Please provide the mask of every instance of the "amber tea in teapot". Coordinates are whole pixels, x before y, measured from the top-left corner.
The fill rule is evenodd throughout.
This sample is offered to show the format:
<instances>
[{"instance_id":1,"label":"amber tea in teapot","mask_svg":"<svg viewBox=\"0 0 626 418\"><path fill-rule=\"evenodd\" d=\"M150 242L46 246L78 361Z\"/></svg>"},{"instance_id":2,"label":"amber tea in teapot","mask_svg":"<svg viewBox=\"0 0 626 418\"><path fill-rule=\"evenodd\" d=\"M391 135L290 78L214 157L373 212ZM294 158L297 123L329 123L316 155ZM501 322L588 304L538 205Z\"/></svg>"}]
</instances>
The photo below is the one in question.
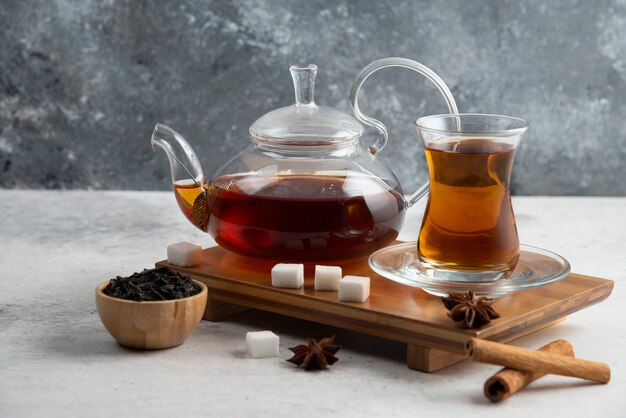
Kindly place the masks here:
<instances>
[{"instance_id":1,"label":"amber tea in teapot","mask_svg":"<svg viewBox=\"0 0 626 418\"><path fill-rule=\"evenodd\" d=\"M310 260L352 257L369 253L372 247L379 247L394 241L398 234L404 217L404 201L400 191L386 188L355 176L319 175L297 175L290 174L267 177L249 176L231 177L233 181L223 177L215 178L212 183L219 188L212 206L208 231L220 246L238 253L276 259ZM190 181L174 184L178 204L189 220L193 223L193 203L202 190ZM223 184L230 184L227 189L223 188Z\"/></svg>"}]
</instances>

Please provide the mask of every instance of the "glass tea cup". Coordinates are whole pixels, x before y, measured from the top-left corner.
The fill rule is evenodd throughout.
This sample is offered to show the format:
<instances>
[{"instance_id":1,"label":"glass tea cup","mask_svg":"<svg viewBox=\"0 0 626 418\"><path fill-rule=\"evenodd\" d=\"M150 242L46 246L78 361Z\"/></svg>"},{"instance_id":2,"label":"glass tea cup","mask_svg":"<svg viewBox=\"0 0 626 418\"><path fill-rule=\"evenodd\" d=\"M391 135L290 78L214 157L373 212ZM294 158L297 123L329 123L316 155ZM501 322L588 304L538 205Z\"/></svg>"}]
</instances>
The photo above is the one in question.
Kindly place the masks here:
<instances>
[{"instance_id":1,"label":"glass tea cup","mask_svg":"<svg viewBox=\"0 0 626 418\"><path fill-rule=\"evenodd\" d=\"M438 276L460 281L495 280L507 277L516 266L520 252L519 240L510 196L510 177L516 150L528 128L528 123L522 119L506 116L482 114L446 114L419 118L415 124L424 146L429 170L430 190L417 245L417 252L422 264L439 272Z\"/></svg>"}]
</instances>

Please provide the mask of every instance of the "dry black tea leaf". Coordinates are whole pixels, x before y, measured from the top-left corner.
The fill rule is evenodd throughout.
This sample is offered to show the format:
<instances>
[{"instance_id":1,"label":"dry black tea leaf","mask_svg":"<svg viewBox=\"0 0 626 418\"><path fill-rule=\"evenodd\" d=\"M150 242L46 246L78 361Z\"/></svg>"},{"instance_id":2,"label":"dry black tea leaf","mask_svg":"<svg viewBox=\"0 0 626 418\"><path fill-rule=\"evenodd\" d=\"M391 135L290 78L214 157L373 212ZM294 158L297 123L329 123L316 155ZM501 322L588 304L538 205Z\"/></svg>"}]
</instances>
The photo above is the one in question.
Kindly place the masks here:
<instances>
[{"instance_id":1,"label":"dry black tea leaf","mask_svg":"<svg viewBox=\"0 0 626 418\"><path fill-rule=\"evenodd\" d=\"M110 280L109 284L103 289L103 293L109 296L128 300L139 301L155 301L179 299L189 297L199 293L201 289L190 277L171 270L167 268L160 268L158 269L147 269L139 273L135 273L129 277L119 277Z\"/></svg>"}]
</instances>

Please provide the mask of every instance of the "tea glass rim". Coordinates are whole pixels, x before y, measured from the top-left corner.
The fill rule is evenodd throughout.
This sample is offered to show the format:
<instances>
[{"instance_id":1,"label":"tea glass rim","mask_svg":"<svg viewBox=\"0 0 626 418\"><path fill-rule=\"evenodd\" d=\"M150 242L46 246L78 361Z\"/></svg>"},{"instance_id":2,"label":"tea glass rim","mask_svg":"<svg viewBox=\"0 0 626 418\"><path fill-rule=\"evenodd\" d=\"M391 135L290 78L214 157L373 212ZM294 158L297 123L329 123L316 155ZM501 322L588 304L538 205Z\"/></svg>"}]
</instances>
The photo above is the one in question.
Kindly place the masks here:
<instances>
[{"instance_id":1,"label":"tea glass rim","mask_svg":"<svg viewBox=\"0 0 626 418\"><path fill-rule=\"evenodd\" d=\"M427 131L432 133L464 135L500 135L504 134L509 135L522 134L529 128L529 122L521 118L510 116L495 114L471 113L459 113L457 114L439 114L426 116L418 118L414 123L419 130ZM437 119L453 118L474 118L495 119L506 120L512 122L516 122L520 126L508 129L501 129L489 131L481 131L475 130L475 131L434 128L426 126L423 123L430 120Z\"/></svg>"}]
</instances>

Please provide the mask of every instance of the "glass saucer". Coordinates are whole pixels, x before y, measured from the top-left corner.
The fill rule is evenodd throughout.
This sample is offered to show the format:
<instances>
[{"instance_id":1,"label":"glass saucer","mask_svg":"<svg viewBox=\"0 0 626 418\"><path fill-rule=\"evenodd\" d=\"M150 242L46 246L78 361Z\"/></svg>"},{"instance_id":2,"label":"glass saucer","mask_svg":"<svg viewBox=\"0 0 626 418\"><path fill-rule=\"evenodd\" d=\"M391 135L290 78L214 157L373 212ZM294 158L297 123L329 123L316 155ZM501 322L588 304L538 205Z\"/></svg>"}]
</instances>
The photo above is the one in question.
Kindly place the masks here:
<instances>
[{"instance_id":1,"label":"glass saucer","mask_svg":"<svg viewBox=\"0 0 626 418\"><path fill-rule=\"evenodd\" d=\"M529 289L546 285L560 280L566 277L570 271L570 264L563 258L556 254L540 248L524 245L520 245L521 251L519 261L514 271L506 278L488 281L467 281L449 280L450 270L440 270L424 265L419 259L417 253L417 242L410 242L380 249L371 255L369 259L369 265L377 273L386 278L399 283L420 288L429 293L439 296L443 296L453 293L463 293L471 289L476 295L497 298L515 291Z\"/></svg>"}]
</instances>

